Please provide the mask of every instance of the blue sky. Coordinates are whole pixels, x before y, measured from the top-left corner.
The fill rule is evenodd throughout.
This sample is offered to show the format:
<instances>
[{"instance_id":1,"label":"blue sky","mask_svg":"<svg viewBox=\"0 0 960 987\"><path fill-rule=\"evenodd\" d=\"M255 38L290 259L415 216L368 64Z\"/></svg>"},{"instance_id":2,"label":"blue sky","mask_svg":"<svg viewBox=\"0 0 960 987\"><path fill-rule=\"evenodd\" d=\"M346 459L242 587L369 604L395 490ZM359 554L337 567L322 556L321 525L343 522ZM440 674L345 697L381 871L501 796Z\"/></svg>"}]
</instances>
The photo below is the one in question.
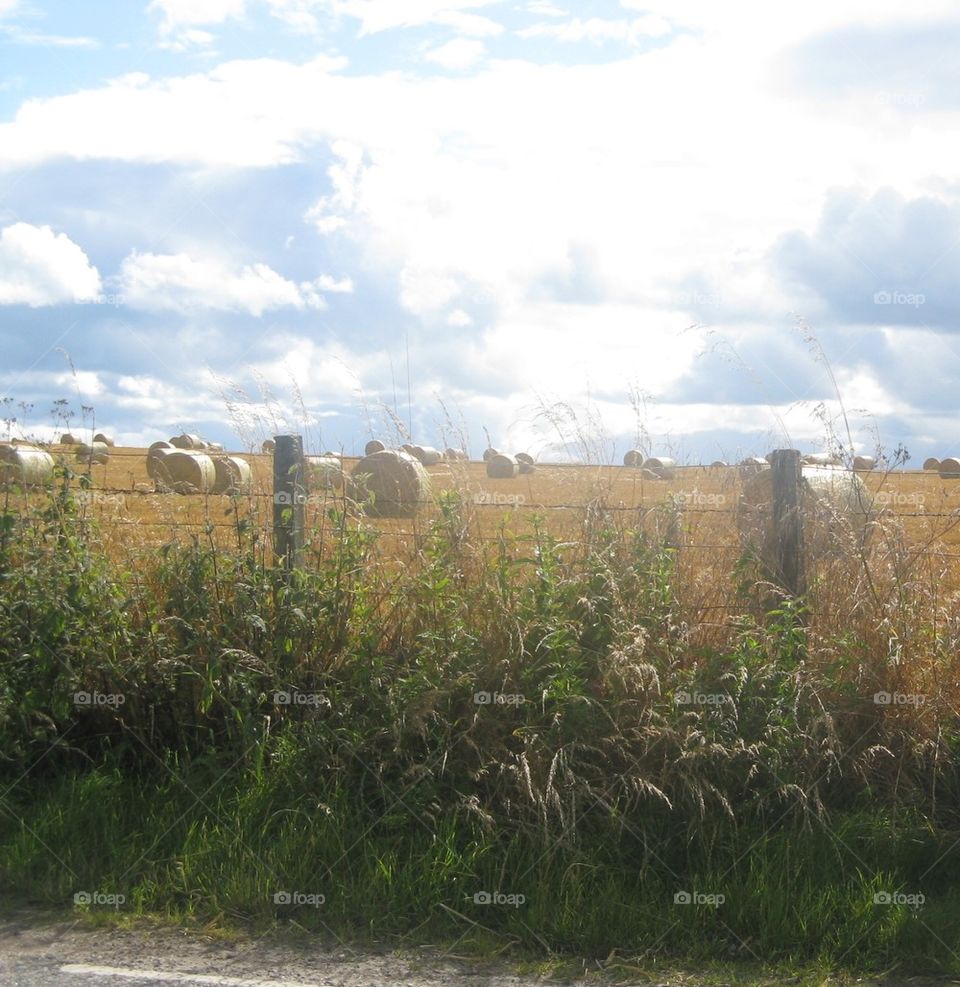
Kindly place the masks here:
<instances>
[{"instance_id":1,"label":"blue sky","mask_svg":"<svg viewBox=\"0 0 960 987\"><path fill-rule=\"evenodd\" d=\"M396 414L422 443L442 445L463 429L476 456L486 443L565 459L547 409L562 404L598 435L597 449L616 459L643 434L654 452L672 451L689 461L762 453L775 446L822 447L826 419L841 420L827 360L846 406L858 452L906 445L914 458L954 453L960 373L960 221L956 44L960 12L942 0L811 2L795 9L752 0L256 0L102 0L95 4L0 0L0 392L29 434L54 435L53 401L95 408L97 425L139 445L188 429L242 449L279 430L305 431L311 446L356 452Z\"/></svg>"}]
</instances>

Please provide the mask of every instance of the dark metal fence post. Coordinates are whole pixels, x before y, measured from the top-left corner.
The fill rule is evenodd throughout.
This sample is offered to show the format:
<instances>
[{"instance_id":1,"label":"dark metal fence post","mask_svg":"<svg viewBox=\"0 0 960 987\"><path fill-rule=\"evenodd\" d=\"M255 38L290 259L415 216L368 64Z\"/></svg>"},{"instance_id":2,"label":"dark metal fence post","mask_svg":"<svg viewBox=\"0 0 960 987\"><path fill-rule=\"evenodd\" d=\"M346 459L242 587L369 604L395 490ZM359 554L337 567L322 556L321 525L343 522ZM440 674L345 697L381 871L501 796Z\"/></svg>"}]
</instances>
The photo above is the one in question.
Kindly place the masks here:
<instances>
[{"instance_id":1,"label":"dark metal fence post","mask_svg":"<svg viewBox=\"0 0 960 987\"><path fill-rule=\"evenodd\" d=\"M306 494L302 437L298 435L278 435L274 437L275 443L273 466L273 514L274 552L277 562L289 571L301 564L304 540Z\"/></svg>"},{"instance_id":2,"label":"dark metal fence post","mask_svg":"<svg viewBox=\"0 0 960 987\"><path fill-rule=\"evenodd\" d=\"M801 453L797 450L784 449L775 451L769 456L772 472L773 494L772 515L774 556L772 560L775 579L792 597L802 596L806 588L803 551L803 519L801 495L802 479Z\"/></svg>"}]
</instances>

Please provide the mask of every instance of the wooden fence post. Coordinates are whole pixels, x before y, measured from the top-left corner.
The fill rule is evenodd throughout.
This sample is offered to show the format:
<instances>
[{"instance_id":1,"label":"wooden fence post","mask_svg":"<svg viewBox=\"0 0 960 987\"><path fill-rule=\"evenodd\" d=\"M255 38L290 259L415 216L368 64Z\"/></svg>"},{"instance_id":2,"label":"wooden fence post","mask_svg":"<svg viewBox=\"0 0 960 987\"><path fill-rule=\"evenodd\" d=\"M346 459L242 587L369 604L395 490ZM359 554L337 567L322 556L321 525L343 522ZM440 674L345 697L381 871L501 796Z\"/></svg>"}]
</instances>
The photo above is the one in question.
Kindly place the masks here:
<instances>
[{"instance_id":1,"label":"wooden fence post","mask_svg":"<svg viewBox=\"0 0 960 987\"><path fill-rule=\"evenodd\" d=\"M273 479L274 503L273 514L274 554L277 562L289 571L301 564L304 540L306 489L304 479L304 465L302 437L298 435L276 435L274 439Z\"/></svg>"},{"instance_id":2,"label":"wooden fence post","mask_svg":"<svg viewBox=\"0 0 960 987\"><path fill-rule=\"evenodd\" d=\"M776 581L793 597L802 596L806 588L803 549L803 519L801 493L802 485L802 468L800 451L791 449L775 450L770 456L772 472L773 494L772 512L774 557L771 561Z\"/></svg>"}]
</instances>

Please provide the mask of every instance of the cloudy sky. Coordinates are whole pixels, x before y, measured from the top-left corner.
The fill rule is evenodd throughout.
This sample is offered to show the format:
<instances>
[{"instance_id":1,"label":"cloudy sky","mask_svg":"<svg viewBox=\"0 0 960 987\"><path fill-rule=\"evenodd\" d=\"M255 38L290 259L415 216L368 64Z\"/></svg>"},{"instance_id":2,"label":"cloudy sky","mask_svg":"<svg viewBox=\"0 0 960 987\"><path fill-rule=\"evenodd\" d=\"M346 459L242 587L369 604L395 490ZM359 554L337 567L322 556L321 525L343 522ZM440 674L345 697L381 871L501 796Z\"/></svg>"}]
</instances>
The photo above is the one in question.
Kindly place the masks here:
<instances>
[{"instance_id":1,"label":"cloudy sky","mask_svg":"<svg viewBox=\"0 0 960 987\"><path fill-rule=\"evenodd\" d=\"M184 429L242 448L276 431L305 431L312 447L356 451L395 414L422 443L445 444L462 428L476 456L487 442L556 457L579 455L578 434L599 454L620 457L638 438L689 461L762 453L775 446L818 447L830 422L846 438L836 394L839 389L858 451L907 446L913 458L957 452L960 384L960 12L951 0L816 0L791 6L753 0L102 0L96 4L0 0L0 395L10 399L2 413L41 437L54 431L53 402L65 398L79 427L84 406L122 442L146 443Z\"/></svg>"}]
</instances>

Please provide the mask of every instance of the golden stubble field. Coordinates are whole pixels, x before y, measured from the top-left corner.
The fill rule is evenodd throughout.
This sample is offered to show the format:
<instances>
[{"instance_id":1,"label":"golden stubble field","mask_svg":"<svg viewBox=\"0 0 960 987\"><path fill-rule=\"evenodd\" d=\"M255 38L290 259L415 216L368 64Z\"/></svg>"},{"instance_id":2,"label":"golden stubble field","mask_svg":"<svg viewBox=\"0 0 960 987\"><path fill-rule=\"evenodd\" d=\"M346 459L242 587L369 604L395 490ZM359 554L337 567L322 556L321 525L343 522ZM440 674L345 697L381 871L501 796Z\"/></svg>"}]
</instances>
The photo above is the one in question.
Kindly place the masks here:
<instances>
[{"instance_id":1,"label":"golden stubble field","mask_svg":"<svg viewBox=\"0 0 960 987\"><path fill-rule=\"evenodd\" d=\"M444 463L429 468L433 496L414 519L355 518L351 523L379 531L381 556L406 564L414 560L438 508L432 499L443 490L457 490L465 502L469 534L477 543L497 543L501 533L530 534L535 516L555 538L574 541L582 536L588 513L605 510L614 523L660 530L676 548L678 563L705 608L726 597L739 547L735 515L743 479L737 467L678 467L669 481L649 479L641 470L627 467L556 464L537 465L535 472L510 479L489 479L484 462ZM91 487L83 497L82 513L99 521L104 550L111 555L133 558L168 542L199 536L225 546L237 543L237 517L246 519L262 532L264 548L268 548L272 511L272 456L235 452L251 464L254 478L252 494L237 497L156 493L146 471L146 449L116 448L105 465L81 466L90 470ZM888 538L891 532L928 578L939 579L945 591L960 589L960 481L943 480L938 474L917 471L877 472L859 473L874 501L876 516ZM341 492L316 490L307 505L307 527L313 531L314 551L321 551L330 534L329 509L343 504ZM78 469L71 447L53 447L49 450ZM682 506L678 518L669 526L667 514L656 507L672 503ZM343 468L348 474L359 460L345 457Z\"/></svg>"}]
</instances>

